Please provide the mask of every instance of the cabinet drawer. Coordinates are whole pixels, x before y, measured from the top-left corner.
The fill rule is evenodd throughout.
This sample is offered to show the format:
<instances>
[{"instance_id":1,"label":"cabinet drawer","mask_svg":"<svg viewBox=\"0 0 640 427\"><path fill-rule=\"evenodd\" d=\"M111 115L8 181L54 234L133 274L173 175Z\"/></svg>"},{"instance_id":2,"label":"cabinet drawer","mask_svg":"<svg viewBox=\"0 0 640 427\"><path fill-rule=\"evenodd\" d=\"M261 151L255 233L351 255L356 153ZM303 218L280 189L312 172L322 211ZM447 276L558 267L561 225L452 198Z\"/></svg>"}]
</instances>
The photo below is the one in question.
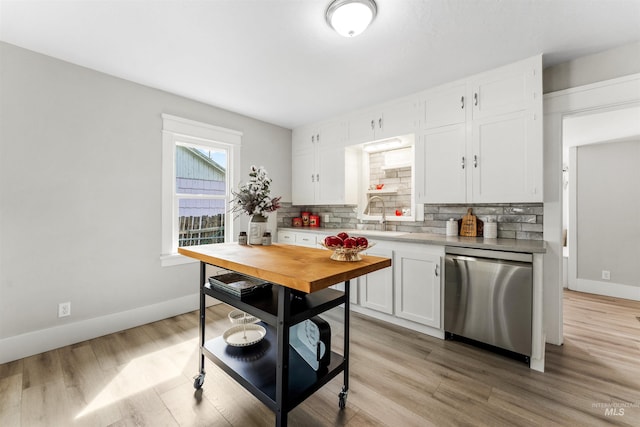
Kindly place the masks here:
<instances>
[{"instance_id":1,"label":"cabinet drawer","mask_svg":"<svg viewBox=\"0 0 640 427\"><path fill-rule=\"evenodd\" d=\"M295 234L294 232L284 231L278 231L277 235L279 244L280 243L293 244L295 244Z\"/></svg>"},{"instance_id":2,"label":"cabinet drawer","mask_svg":"<svg viewBox=\"0 0 640 427\"><path fill-rule=\"evenodd\" d=\"M309 234L305 233L295 233L295 244L303 246L316 247L316 235Z\"/></svg>"}]
</instances>

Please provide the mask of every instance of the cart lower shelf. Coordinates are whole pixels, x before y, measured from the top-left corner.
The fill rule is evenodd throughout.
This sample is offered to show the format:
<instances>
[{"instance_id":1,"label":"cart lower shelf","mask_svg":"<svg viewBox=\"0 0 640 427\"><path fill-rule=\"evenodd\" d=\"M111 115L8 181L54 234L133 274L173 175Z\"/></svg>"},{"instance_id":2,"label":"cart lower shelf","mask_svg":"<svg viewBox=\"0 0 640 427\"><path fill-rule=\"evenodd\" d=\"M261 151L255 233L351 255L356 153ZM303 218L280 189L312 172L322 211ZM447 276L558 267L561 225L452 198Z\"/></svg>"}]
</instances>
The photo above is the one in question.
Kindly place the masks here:
<instances>
[{"instance_id":1,"label":"cart lower shelf","mask_svg":"<svg viewBox=\"0 0 640 427\"><path fill-rule=\"evenodd\" d=\"M221 336L204 343L203 352L218 366L248 390L272 410L277 409L276 395L277 334L274 328L260 321L267 331L265 338L257 344L247 347L236 347L228 346ZM332 351L329 366L318 371L313 370L296 351L290 348L288 369L289 375L287 401L285 407L288 412L344 370L344 357Z\"/></svg>"}]
</instances>

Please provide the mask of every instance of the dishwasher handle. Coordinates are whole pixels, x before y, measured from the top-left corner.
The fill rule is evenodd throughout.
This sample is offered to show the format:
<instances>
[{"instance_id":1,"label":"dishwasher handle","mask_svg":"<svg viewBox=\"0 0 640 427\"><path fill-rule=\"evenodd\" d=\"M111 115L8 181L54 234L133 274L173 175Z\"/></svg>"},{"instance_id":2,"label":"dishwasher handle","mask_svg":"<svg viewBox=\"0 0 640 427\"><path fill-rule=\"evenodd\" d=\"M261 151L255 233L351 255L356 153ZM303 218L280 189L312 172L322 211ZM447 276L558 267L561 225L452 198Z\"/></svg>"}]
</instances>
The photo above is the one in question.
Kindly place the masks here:
<instances>
[{"instance_id":1,"label":"dishwasher handle","mask_svg":"<svg viewBox=\"0 0 640 427\"><path fill-rule=\"evenodd\" d=\"M530 253L525 253L480 249L476 249L457 247L446 247L445 250L446 255L458 255L477 258L482 258L499 260L503 260L533 263L533 255Z\"/></svg>"}]
</instances>

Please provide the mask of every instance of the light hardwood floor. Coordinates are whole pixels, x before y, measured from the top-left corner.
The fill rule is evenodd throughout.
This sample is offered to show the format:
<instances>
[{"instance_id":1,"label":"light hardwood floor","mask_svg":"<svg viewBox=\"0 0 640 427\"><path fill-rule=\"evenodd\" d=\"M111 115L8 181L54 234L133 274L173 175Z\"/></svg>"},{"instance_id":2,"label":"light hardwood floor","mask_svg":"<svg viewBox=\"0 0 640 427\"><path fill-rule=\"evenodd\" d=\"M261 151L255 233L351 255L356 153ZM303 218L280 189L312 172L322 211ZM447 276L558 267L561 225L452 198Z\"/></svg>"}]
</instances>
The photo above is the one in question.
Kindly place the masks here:
<instances>
[{"instance_id":1,"label":"light hardwood floor","mask_svg":"<svg viewBox=\"0 0 640 427\"><path fill-rule=\"evenodd\" d=\"M289 420L292 426L425 426L474 425L501 426L528 425L535 426L640 425L640 319L640 303L571 292L565 292L565 343L562 347L547 345L545 374L531 371L522 363L459 342L439 340L357 315L352 316L350 390L345 411L339 411L337 395L343 382L341 375L290 413ZM0 366L0 426L204 426L274 426L273 414L208 360L207 374L202 393L194 392L192 376L197 372L197 316L194 312L36 355ZM218 305L208 309L207 336L219 335L227 326L228 306ZM341 314L338 310L326 316L335 331L340 329ZM341 348L341 337L333 335L334 348Z\"/></svg>"}]
</instances>

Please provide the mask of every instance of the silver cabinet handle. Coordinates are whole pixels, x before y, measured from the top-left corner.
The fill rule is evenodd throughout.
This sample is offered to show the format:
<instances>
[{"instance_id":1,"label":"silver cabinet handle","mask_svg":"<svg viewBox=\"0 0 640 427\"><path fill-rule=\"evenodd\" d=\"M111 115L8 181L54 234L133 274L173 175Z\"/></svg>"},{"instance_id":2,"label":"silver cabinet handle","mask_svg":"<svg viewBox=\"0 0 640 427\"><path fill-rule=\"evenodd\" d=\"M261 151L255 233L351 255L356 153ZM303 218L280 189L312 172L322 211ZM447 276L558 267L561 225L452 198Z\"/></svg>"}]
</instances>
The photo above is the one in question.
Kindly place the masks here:
<instances>
[{"instance_id":1,"label":"silver cabinet handle","mask_svg":"<svg viewBox=\"0 0 640 427\"><path fill-rule=\"evenodd\" d=\"M318 133L316 136L316 142L320 142L320 136Z\"/></svg>"},{"instance_id":2,"label":"silver cabinet handle","mask_svg":"<svg viewBox=\"0 0 640 427\"><path fill-rule=\"evenodd\" d=\"M464 96L461 96L461 109L464 109Z\"/></svg>"},{"instance_id":3,"label":"silver cabinet handle","mask_svg":"<svg viewBox=\"0 0 640 427\"><path fill-rule=\"evenodd\" d=\"M313 182L315 182L315 178L313 173L311 176L312 183Z\"/></svg>"},{"instance_id":4,"label":"silver cabinet handle","mask_svg":"<svg viewBox=\"0 0 640 427\"><path fill-rule=\"evenodd\" d=\"M316 182L319 182L319 174L316 174Z\"/></svg>"},{"instance_id":5,"label":"silver cabinet handle","mask_svg":"<svg viewBox=\"0 0 640 427\"><path fill-rule=\"evenodd\" d=\"M478 92L474 93L474 105L477 106L478 104L478 93L476 93Z\"/></svg>"},{"instance_id":6,"label":"silver cabinet handle","mask_svg":"<svg viewBox=\"0 0 640 427\"><path fill-rule=\"evenodd\" d=\"M477 168L478 166L478 159L477 155L474 155L474 168Z\"/></svg>"},{"instance_id":7,"label":"silver cabinet handle","mask_svg":"<svg viewBox=\"0 0 640 427\"><path fill-rule=\"evenodd\" d=\"M462 156L461 161L461 168L464 169L465 169L465 158L466 157Z\"/></svg>"},{"instance_id":8,"label":"silver cabinet handle","mask_svg":"<svg viewBox=\"0 0 640 427\"><path fill-rule=\"evenodd\" d=\"M374 130L375 128L375 122L372 118L371 123L371 129Z\"/></svg>"},{"instance_id":9,"label":"silver cabinet handle","mask_svg":"<svg viewBox=\"0 0 640 427\"><path fill-rule=\"evenodd\" d=\"M382 118L379 118L378 122L380 130L382 127Z\"/></svg>"},{"instance_id":10,"label":"silver cabinet handle","mask_svg":"<svg viewBox=\"0 0 640 427\"><path fill-rule=\"evenodd\" d=\"M434 273L437 278L439 274L438 273L438 267L439 267L436 263L435 268L435 269Z\"/></svg>"}]
</instances>

